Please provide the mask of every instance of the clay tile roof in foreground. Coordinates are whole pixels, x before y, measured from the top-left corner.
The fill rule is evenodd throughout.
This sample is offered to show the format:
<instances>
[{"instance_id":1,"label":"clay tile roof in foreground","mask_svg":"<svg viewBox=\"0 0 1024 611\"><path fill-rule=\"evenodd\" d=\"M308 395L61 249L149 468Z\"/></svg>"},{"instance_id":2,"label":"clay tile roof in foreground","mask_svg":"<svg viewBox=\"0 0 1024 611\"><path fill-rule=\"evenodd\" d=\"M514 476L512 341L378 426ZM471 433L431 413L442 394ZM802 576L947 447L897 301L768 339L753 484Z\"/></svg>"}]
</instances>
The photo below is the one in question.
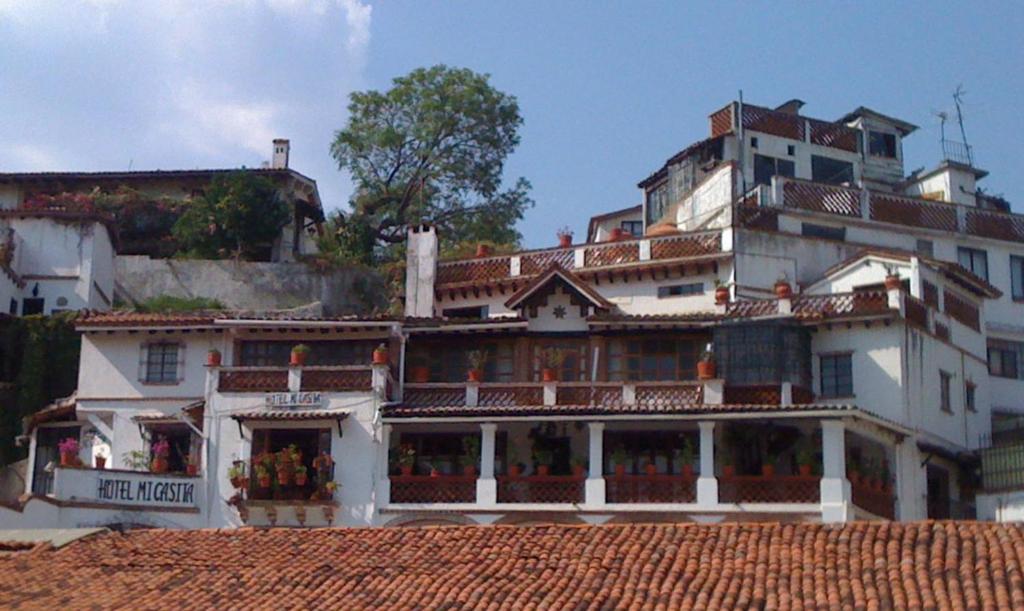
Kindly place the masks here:
<instances>
[{"instance_id":1,"label":"clay tile roof in foreground","mask_svg":"<svg viewBox=\"0 0 1024 611\"><path fill-rule=\"evenodd\" d=\"M90 536L54 550L0 556L0 602L6 607L75 608L342 608L346 609L469 608L781 608L1001 608L1024 608L1024 529L1018 525L966 522L860 522L837 526L813 524L656 524L588 526L472 526L342 529L139 530Z\"/></svg>"}]
</instances>

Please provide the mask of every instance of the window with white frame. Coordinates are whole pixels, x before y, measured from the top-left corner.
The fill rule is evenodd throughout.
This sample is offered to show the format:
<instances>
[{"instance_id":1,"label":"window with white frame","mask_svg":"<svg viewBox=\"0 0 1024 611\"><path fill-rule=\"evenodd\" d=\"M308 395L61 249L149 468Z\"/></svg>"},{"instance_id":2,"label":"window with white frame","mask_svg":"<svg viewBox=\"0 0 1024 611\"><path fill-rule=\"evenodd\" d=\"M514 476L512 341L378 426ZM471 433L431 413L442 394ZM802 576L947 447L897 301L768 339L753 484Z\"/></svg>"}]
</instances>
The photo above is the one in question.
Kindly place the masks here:
<instances>
[{"instance_id":1,"label":"window with white frame","mask_svg":"<svg viewBox=\"0 0 1024 611\"><path fill-rule=\"evenodd\" d=\"M852 359L852 354L848 353L840 354L824 354L819 357L820 371L820 387L822 396L828 398L853 396Z\"/></svg>"},{"instance_id":2,"label":"window with white frame","mask_svg":"<svg viewBox=\"0 0 1024 611\"><path fill-rule=\"evenodd\" d=\"M987 252L983 250L965 247L958 247L958 260L959 264L983 279L988 280Z\"/></svg>"},{"instance_id":3,"label":"window with white frame","mask_svg":"<svg viewBox=\"0 0 1024 611\"><path fill-rule=\"evenodd\" d=\"M141 368L140 377L143 382L151 384L173 384L178 382L182 379L184 369L183 365L184 349L181 344L174 342L152 342L144 345L142 349Z\"/></svg>"}]
</instances>

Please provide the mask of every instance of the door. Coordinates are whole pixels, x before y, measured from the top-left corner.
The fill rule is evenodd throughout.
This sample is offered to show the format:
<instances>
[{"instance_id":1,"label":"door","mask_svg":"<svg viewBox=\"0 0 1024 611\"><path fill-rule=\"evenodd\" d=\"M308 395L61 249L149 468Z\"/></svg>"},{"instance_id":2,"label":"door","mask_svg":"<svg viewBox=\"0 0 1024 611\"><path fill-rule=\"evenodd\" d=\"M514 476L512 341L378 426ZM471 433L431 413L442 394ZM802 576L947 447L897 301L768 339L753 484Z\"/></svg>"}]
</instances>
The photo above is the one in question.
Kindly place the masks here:
<instances>
[{"instance_id":1,"label":"door","mask_svg":"<svg viewBox=\"0 0 1024 611\"><path fill-rule=\"evenodd\" d=\"M32 493L42 495L53 494L53 475L52 466L58 465L60 461L58 446L59 442L68 437L73 437L77 439L80 437L80 425L51 427L39 427L36 432L36 442L35 459L33 465L33 472ZM52 463L51 469L46 469Z\"/></svg>"}]
</instances>

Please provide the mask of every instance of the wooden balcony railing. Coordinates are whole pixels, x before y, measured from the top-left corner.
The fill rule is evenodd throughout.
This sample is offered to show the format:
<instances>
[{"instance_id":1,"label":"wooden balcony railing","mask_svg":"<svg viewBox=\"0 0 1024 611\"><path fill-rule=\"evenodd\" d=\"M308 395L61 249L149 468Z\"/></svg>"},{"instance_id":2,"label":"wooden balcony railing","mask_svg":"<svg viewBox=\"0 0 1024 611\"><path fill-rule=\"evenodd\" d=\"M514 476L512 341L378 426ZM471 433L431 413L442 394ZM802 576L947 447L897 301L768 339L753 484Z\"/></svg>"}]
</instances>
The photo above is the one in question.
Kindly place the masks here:
<instances>
[{"instance_id":1,"label":"wooden balcony railing","mask_svg":"<svg viewBox=\"0 0 1024 611\"><path fill-rule=\"evenodd\" d=\"M582 503L584 499L584 488L585 476L535 475L531 476L498 476L497 499L499 503Z\"/></svg>"},{"instance_id":2,"label":"wooden balcony railing","mask_svg":"<svg viewBox=\"0 0 1024 611\"><path fill-rule=\"evenodd\" d=\"M771 475L742 476L735 475L731 476L720 476L718 480L720 501L730 503L820 503L820 478L816 476L788 475Z\"/></svg>"},{"instance_id":3,"label":"wooden balcony railing","mask_svg":"<svg viewBox=\"0 0 1024 611\"><path fill-rule=\"evenodd\" d=\"M396 475L390 477L390 500L394 503L474 503L476 499L476 485L477 477L473 475L442 475L438 476L406 475Z\"/></svg>"},{"instance_id":4,"label":"wooden balcony railing","mask_svg":"<svg viewBox=\"0 0 1024 611\"><path fill-rule=\"evenodd\" d=\"M277 368L256 367L252 368L224 368L219 371L218 392L275 392L288 390L288 372L286 368Z\"/></svg>"},{"instance_id":5,"label":"wooden balcony railing","mask_svg":"<svg viewBox=\"0 0 1024 611\"><path fill-rule=\"evenodd\" d=\"M696 481L694 477L683 474L662 474L620 475L605 475L606 487L606 502L611 503L692 503L696 501Z\"/></svg>"},{"instance_id":6,"label":"wooden balcony railing","mask_svg":"<svg viewBox=\"0 0 1024 611\"><path fill-rule=\"evenodd\" d=\"M895 499L891 488L872 485L862 482L851 482L852 500L854 505L877 516L891 520L895 519Z\"/></svg>"},{"instance_id":7,"label":"wooden balcony railing","mask_svg":"<svg viewBox=\"0 0 1024 611\"><path fill-rule=\"evenodd\" d=\"M362 390L369 391L372 386L372 371L370 367L357 366L353 367L321 367L302 368L301 373L301 391L357 391Z\"/></svg>"},{"instance_id":8,"label":"wooden balcony railing","mask_svg":"<svg viewBox=\"0 0 1024 611\"><path fill-rule=\"evenodd\" d=\"M372 369L367 366L312 366L299 369L301 381L300 387L302 391L369 391L372 387ZM288 390L288 368L280 367L224 367L219 370L218 392L282 392Z\"/></svg>"}]
</instances>

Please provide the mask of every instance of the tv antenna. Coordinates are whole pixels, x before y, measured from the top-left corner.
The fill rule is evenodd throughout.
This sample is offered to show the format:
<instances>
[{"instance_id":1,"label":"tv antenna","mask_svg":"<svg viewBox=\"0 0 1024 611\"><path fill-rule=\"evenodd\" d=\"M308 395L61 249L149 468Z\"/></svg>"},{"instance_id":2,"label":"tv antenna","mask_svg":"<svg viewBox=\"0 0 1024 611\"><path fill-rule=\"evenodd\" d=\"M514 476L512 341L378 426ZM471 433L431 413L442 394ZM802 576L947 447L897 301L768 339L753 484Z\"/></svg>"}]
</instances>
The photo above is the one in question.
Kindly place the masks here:
<instances>
[{"instance_id":1,"label":"tv antenna","mask_svg":"<svg viewBox=\"0 0 1024 611\"><path fill-rule=\"evenodd\" d=\"M962 162L966 159L967 165L973 166L973 153L967 139L965 130L962 110L963 100L963 96L967 93L963 88L962 84L959 84L953 94L953 98L956 110L957 119L961 135L962 140L959 147L952 147L960 149L955 156L960 158L952 160ZM947 152L947 158L949 158L949 152ZM944 146L946 141L944 140Z\"/></svg>"}]
</instances>

